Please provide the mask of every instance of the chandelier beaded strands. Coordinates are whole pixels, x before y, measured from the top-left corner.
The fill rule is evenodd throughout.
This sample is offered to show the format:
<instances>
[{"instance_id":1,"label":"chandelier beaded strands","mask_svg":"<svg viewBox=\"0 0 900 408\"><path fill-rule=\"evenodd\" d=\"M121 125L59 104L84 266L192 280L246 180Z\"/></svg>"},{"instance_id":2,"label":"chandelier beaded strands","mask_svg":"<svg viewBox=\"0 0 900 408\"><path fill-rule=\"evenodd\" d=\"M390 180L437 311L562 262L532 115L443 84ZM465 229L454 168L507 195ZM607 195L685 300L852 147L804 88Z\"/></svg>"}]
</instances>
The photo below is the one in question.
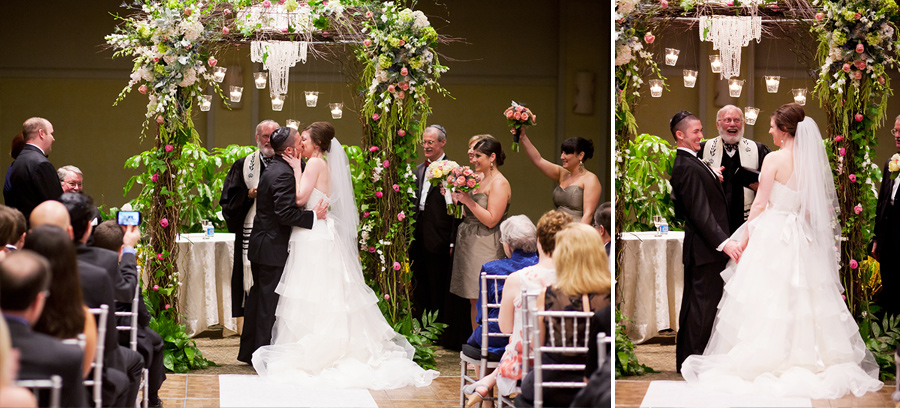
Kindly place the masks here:
<instances>
[{"instance_id":1,"label":"chandelier beaded strands","mask_svg":"<svg viewBox=\"0 0 900 408\"><path fill-rule=\"evenodd\" d=\"M760 0L749 0L743 3L744 8L750 11L751 16L723 16L719 15L705 16L700 16L699 34L701 41L707 41L713 43L713 49L720 52L722 68L721 77L727 79L740 76L741 52L743 47L749 45L750 40L761 41L762 19L756 14Z\"/></svg>"}]
</instances>

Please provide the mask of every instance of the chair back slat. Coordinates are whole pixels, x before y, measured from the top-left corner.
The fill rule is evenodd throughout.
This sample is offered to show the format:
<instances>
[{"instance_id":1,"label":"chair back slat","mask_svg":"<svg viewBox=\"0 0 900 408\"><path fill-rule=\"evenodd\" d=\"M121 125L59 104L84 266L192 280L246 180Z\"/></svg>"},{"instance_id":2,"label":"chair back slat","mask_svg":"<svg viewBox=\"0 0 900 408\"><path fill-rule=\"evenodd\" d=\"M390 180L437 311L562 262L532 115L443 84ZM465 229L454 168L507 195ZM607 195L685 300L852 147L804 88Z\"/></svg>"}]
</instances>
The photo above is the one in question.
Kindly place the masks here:
<instances>
[{"instance_id":1,"label":"chair back slat","mask_svg":"<svg viewBox=\"0 0 900 408\"><path fill-rule=\"evenodd\" d=\"M42 390L48 390L50 398L49 404L46 404L48 408L60 408L60 402L62 383L62 378L58 375L53 375L48 379L41 379L19 380L15 381L13 385L29 389L36 398L38 399L42 398L43 394ZM39 402L39 406L44 405Z\"/></svg>"},{"instance_id":2,"label":"chair back slat","mask_svg":"<svg viewBox=\"0 0 900 408\"><path fill-rule=\"evenodd\" d=\"M93 401L96 408L100 408L102 404L102 378L104 351L106 346L105 343L107 320L109 316L109 306L104 304L97 308L89 309L90 313L97 316L97 326L98 334L95 357L91 365L93 369L93 374L92 379L84 381L84 386L92 386L92 391Z\"/></svg>"},{"instance_id":3,"label":"chair back slat","mask_svg":"<svg viewBox=\"0 0 900 408\"><path fill-rule=\"evenodd\" d=\"M589 333L590 321L593 316L594 312L575 311L537 311L531 314L532 325L538 329L541 318L547 334L546 342L540 338L540 330L533 330L532 337L534 356L534 374L534 407L539 408L543 407L543 388L580 388L586 385L583 381L544 381L544 371L584 371L585 367L584 363L570 364L543 364L543 356L548 353L564 353L568 356L576 357L582 354L585 359L588 350L587 343L590 334L584 335L584 341L579 345L578 339L582 337L579 333L585 332ZM560 336L556 337L557 331L556 326L558 326Z\"/></svg>"}]
</instances>

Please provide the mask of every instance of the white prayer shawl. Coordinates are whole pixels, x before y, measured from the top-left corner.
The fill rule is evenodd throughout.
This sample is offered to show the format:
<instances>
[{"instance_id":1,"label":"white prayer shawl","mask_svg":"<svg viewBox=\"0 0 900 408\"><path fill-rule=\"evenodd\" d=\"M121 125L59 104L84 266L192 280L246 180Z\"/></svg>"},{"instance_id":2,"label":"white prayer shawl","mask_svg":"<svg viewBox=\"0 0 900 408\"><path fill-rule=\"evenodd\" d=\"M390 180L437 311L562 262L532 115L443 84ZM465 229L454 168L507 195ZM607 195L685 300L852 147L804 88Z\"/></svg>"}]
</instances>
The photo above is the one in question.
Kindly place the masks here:
<instances>
[{"instance_id":1,"label":"white prayer shawl","mask_svg":"<svg viewBox=\"0 0 900 408\"><path fill-rule=\"evenodd\" d=\"M741 167L754 170L759 171L759 154L757 144L750 140L742 138L738 143L737 153L740 159ZM702 157L711 161L711 167L716 169L721 167L724 154L724 143L722 140L722 135L708 141L705 145L702 153ZM744 186L744 218L746 221L755 196L755 191Z\"/></svg>"},{"instance_id":2,"label":"white prayer shawl","mask_svg":"<svg viewBox=\"0 0 900 408\"><path fill-rule=\"evenodd\" d=\"M249 238L252 231L254 218L256 214L256 200L254 200L248 212L243 224L242 256L243 272L243 290L248 293L253 283L250 263L248 259ZM248 189L253 189L258 187L261 170L264 165L261 159L260 152L256 151L245 158L243 169L243 176L245 184Z\"/></svg>"}]
</instances>

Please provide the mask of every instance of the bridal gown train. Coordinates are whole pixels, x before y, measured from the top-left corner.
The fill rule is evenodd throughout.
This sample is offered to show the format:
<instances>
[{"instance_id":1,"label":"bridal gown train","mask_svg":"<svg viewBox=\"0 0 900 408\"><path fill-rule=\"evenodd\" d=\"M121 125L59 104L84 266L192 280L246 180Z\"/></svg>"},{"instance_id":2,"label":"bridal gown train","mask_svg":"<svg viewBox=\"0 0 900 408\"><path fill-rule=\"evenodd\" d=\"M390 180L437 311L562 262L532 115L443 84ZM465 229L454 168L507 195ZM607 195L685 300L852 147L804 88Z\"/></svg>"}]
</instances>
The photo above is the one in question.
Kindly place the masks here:
<instances>
[{"instance_id":1,"label":"bridal gown train","mask_svg":"<svg viewBox=\"0 0 900 408\"><path fill-rule=\"evenodd\" d=\"M711 390L733 393L807 397L815 399L834 399L851 392L857 396L880 389L883 385L878 379L878 366L862 341L857 324L842 299L842 292L833 245L811 241L799 213L800 201L798 192L775 181L767 209L745 226L751 231L749 243L737 264L731 262L722 274L725 286L710 341L703 355L690 356L683 364L682 373L687 382Z\"/></svg>"},{"instance_id":2,"label":"bridal gown train","mask_svg":"<svg viewBox=\"0 0 900 408\"><path fill-rule=\"evenodd\" d=\"M413 362L414 349L403 336L395 332L386 321L377 305L378 300L373 290L366 285L356 251L357 244L340 235L330 212L326 220L317 220L313 229L294 228L290 237L289 253L284 272L276 291L280 295L271 345L260 348L253 355L252 364L260 376L299 385L345 388L390 389L411 385L426 386L440 373L433 370L424 370ZM327 196L315 188L308 202L315 203Z\"/></svg>"}]
</instances>

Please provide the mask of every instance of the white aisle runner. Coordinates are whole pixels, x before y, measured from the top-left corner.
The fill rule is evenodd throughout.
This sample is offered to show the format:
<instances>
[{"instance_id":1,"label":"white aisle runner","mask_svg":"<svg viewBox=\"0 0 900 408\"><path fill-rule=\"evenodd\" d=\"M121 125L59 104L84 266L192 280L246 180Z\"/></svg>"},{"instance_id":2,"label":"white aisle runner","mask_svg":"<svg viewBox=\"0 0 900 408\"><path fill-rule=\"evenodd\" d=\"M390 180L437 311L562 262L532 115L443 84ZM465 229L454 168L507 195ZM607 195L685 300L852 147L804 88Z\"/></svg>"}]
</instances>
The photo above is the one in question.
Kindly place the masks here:
<instances>
[{"instance_id":1,"label":"white aisle runner","mask_svg":"<svg viewBox=\"0 0 900 408\"><path fill-rule=\"evenodd\" d=\"M307 388L288 385L274 381L268 381L256 375L219 375L219 404L221 408L240 407L346 407L377 408L377 404L367 389L351 389Z\"/></svg>"},{"instance_id":2,"label":"white aisle runner","mask_svg":"<svg viewBox=\"0 0 900 408\"><path fill-rule=\"evenodd\" d=\"M808 398L742 395L703 391L692 387L683 381L652 381L641 404L641 408L660 407L683 408L759 407L812 407L812 401Z\"/></svg>"}]
</instances>

